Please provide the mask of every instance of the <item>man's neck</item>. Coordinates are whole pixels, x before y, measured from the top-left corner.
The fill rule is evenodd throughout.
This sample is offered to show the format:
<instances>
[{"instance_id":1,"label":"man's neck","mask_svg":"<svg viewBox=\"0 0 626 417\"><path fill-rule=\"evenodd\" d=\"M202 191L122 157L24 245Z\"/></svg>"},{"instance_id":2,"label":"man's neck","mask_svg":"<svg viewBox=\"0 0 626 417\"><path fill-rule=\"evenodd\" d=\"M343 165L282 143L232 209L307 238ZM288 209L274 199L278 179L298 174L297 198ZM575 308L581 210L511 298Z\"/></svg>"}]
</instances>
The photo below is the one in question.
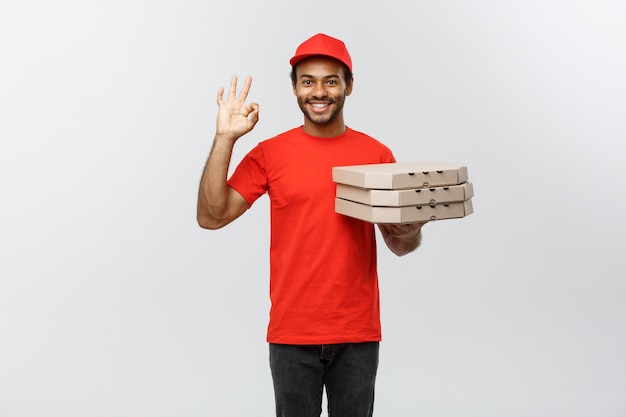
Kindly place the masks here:
<instances>
[{"instance_id":1,"label":"man's neck","mask_svg":"<svg viewBox=\"0 0 626 417\"><path fill-rule=\"evenodd\" d=\"M337 122L323 125L313 123L309 120L305 118L305 121L303 126L303 130L306 134L317 137L321 137L326 138L335 137L341 135L346 132L346 127L343 120L337 120Z\"/></svg>"}]
</instances>

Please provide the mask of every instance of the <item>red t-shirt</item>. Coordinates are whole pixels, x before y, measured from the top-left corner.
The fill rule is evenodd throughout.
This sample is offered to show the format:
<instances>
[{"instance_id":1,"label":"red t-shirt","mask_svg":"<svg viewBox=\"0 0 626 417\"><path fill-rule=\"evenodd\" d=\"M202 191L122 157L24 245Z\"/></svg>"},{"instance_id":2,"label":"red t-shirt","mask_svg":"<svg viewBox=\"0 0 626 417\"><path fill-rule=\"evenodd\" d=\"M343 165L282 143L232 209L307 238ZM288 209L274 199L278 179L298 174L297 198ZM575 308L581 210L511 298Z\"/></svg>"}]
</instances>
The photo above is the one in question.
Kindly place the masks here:
<instances>
[{"instance_id":1,"label":"red t-shirt","mask_svg":"<svg viewBox=\"0 0 626 417\"><path fill-rule=\"evenodd\" d=\"M391 150L376 139L348 128L344 134L331 138L321 138L305 134L302 128L298 127L260 143L245 156L229 180L229 184L251 204L267 191L270 199L271 219L270 254L270 295L271 305L267 341L271 343L294 344L322 344L379 341L381 337L375 231L372 224L335 213L334 204L336 186L332 179L332 166L396 162Z\"/></svg>"}]
</instances>

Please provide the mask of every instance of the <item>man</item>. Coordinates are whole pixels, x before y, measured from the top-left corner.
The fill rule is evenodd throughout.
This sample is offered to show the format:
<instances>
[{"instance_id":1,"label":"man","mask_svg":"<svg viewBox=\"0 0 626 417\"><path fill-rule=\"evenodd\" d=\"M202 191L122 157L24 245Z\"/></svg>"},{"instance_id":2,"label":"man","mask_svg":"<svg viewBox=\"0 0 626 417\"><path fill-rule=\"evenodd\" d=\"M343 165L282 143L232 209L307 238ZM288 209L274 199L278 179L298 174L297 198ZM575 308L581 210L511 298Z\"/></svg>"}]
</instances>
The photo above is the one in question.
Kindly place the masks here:
<instances>
[{"instance_id":1,"label":"man","mask_svg":"<svg viewBox=\"0 0 626 417\"><path fill-rule=\"evenodd\" d=\"M353 90L352 60L342 40L318 33L301 44L292 58L292 89L304 117L304 124L261 142L244 157L228 180L227 173L235 141L253 129L259 119L259 105L245 102L251 86L251 77L247 77L237 97L237 77L232 77L226 101L223 88L218 89L217 100L219 108L213 145L200 182L197 215L199 226L209 229L221 228L239 217L262 195L268 193L271 203L270 271L270 318L267 335L270 351L270 366L274 385L277 417L307 417L320 415L323 389L326 389L329 415L335 417L364 417L372 415L379 344L381 339L375 229L372 224L334 213L335 185L332 180L332 166L396 162L392 152L379 141L344 125L343 104ZM420 245L422 223L397 225L378 225L387 246L399 257L410 252Z\"/></svg>"}]
</instances>

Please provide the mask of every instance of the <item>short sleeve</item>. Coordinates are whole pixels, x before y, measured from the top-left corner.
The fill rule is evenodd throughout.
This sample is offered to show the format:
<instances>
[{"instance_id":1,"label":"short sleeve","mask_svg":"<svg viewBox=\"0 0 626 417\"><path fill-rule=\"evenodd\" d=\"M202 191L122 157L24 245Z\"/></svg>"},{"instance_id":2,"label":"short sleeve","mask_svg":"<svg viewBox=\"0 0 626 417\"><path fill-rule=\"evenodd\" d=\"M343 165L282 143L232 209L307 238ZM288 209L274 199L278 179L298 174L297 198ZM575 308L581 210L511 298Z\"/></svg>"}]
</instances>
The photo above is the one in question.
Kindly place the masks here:
<instances>
[{"instance_id":1,"label":"short sleeve","mask_svg":"<svg viewBox=\"0 0 626 417\"><path fill-rule=\"evenodd\" d=\"M263 150L260 144L247 153L238 165L228 181L228 185L241 194L247 202L251 205L262 195L267 192L268 184L265 166L265 160Z\"/></svg>"}]
</instances>

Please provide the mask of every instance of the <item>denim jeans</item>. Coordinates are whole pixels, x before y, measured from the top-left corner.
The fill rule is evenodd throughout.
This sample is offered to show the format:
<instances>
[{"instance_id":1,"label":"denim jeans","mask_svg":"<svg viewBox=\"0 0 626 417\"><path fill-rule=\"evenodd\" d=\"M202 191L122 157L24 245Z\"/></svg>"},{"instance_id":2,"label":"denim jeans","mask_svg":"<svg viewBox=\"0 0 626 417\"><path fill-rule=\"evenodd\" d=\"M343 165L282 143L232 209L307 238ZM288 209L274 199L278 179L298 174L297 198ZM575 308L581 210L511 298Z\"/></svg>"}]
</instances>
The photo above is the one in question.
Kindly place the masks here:
<instances>
[{"instance_id":1,"label":"denim jeans","mask_svg":"<svg viewBox=\"0 0 626 417\"><path fill-rule=\"evenodd\" d=\"M374 342L362 343L335 344L325 345L292 345L270 344L270 367L273 379L277 417L319 417L321 413L323 389L326 389L329 417L369 417L373 416L374 389L379 357L379 342Z\"/></svg>"}]
</instances>

